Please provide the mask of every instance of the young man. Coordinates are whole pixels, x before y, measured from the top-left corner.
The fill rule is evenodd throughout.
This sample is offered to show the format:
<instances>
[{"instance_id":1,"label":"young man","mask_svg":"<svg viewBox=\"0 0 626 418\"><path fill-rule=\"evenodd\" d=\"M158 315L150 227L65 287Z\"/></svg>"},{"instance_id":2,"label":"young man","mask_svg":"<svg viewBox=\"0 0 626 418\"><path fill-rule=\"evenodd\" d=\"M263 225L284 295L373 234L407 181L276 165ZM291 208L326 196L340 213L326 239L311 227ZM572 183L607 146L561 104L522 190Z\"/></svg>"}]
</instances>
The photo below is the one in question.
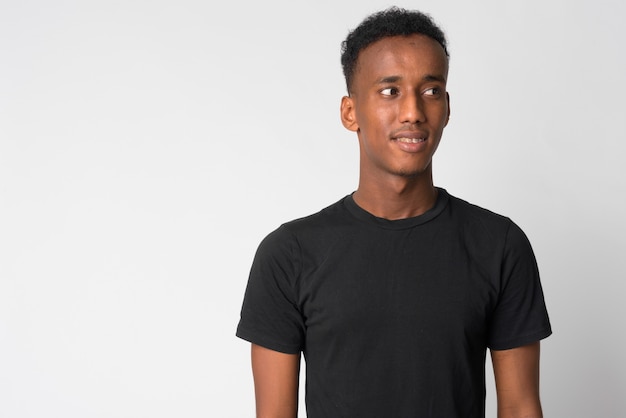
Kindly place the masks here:
<instances>
[{"instance_id":1,"label":"young man","mask_svg":"<svg viewBox=\"0 0 626 418\"><path fill-rule=\"evenodd\" d=\"M460 200L432 184L432 160L451 112L447 90L448 56L444 33L425 14L394 8L370 16L348 36L343 45L342 63L349 93L340 103L343 126L357 134L360 149L360 177L357 191L314 215L282 225L261 243L251 269L237 335L252 342L252 361L258 418L296 418L300 353L306 358L306 405L308 418L455 417L484 417L486 348L490 348L495 374L499 417L542 417L539 395L539 341L551 333L534 255L526 236L511 220Z\"/></svg>"}]
</instances>

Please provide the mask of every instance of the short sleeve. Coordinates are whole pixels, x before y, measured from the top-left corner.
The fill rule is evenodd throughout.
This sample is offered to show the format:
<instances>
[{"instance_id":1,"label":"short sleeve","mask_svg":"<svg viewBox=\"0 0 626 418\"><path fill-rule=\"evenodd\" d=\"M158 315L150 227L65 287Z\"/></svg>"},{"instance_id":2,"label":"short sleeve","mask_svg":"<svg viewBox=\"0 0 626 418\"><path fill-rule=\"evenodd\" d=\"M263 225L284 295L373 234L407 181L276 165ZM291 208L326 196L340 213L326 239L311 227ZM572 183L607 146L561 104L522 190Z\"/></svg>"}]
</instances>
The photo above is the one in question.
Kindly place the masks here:
<instances>
[{"instance_id":1,"label":"short sleeve","mask_svg":"<svg viewBox=\"0 0 626 418\"><path fill-rule=\"evenodd\" d=\"M251 269L241 311L241 316L236 333L238 337L269 349L285 353L294 354L298 353L302 350L304 343L304 321L297 302L296 283L299 272L299 252L297 242L294 236L283 226L270 234L260 244L254 259Z\"/></svg>"},{"instance_id":2,"label":"short sleeve","mask_svg":"<svg viewBox=\"0 0 626 418\"><path fill-rule=\"evenodd\" d=\"M536 260L528 238L518 226L511 221L506 237L502 260L499 299L490 319L488 339L488 345L491 349L498 350L514 348L535 342L547 337L552 333L551 327L546 307Z\"/></svg>"}]
</instances>

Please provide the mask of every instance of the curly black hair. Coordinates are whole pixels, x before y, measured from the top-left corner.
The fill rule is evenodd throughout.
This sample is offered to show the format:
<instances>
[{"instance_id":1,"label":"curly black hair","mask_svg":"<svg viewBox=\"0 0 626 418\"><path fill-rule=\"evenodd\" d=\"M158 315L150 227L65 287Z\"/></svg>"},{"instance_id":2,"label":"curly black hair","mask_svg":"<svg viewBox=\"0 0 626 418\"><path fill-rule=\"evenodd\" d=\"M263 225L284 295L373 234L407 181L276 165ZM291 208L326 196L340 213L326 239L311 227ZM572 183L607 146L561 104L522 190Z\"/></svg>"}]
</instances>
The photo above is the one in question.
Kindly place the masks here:
<instances>
[{"instance_id":1,"label":"curly black hair","mask_svg":"<svg viewBox=\"0 0 626 418\"><path fill-rule=\"evenodd\" d=\"M359 26L349 33L347 37L341 44L341 61L348 91L350 93L359 53L369 45L386 37L420 34L430 37L439 43L443 48L447 57L449 56L445 34L434 22L430 16L422 12L392 7L371 15L361 22Z\"/></svg>"}]
</instances>

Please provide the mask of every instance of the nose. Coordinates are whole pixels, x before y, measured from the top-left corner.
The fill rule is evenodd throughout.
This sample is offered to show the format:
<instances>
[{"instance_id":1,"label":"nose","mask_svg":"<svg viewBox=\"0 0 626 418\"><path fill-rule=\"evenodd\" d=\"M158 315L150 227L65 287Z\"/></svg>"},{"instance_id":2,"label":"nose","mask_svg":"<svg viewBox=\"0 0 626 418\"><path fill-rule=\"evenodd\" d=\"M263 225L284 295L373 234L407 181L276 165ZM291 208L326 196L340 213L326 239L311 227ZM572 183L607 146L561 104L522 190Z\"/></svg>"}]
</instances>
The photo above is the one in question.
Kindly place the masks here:
<instances>
[{"instance_id":1,"label":"nose","mask_svg":"<svg viewBox=\"0 0 626 418\"><path fill-rule=\"evenodd\" d=\"M399 121L402 123L409 123L413 124L425 121L425 115L422 102L419 95L415 94L407 94L401 98L399 105L400 106L399 113Z\"/></svg>"}]
</instances>

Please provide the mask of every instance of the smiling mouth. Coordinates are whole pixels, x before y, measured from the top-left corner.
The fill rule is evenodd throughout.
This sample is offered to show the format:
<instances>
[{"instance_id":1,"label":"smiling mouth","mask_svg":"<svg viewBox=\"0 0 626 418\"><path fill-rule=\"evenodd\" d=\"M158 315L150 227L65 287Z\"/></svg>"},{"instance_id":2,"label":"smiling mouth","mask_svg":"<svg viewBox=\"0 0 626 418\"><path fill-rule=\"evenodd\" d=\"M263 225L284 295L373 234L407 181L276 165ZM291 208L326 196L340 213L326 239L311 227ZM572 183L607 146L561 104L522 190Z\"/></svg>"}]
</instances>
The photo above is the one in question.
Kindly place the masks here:
<instances>
[{"instance_id":1,"label":"smiling mouth","mask_svg":"<svg viewBox=\"0 0 626 418\"><path fill-rule=\"evenodd\" d=\"M416 138L398 137L400 138L396 138L395 140L402 143L408 143L413 144L420 143L426 141L426 138Z\"/></svg>"}]
</instances>

